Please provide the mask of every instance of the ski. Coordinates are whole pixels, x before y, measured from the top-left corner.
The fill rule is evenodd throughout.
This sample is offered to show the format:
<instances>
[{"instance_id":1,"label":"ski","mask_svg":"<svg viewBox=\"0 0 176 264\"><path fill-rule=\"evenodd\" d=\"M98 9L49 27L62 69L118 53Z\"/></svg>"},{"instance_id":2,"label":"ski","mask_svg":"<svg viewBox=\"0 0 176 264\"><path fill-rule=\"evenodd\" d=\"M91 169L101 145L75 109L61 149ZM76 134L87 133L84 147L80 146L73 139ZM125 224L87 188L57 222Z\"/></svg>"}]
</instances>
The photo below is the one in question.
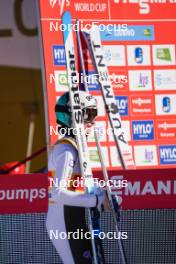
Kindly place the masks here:
<instances>
[{"instance_id":1,"label":"ski","mask_svg":"<svg viewBox=\"0 0 176 264\"><path fill-rule=\"evenodd\" d=\"M113 132L114 138L116 143L121 164L124 169L135 169L135 164L133 158L132 152L124 135L121 118L119 112L115 98L111 82L109 79L109 75L107 66L104 58L104 54L103 49L101 44L101 40L99 30L97 26L93 26L89 32L83 30L83 35L85 40L95 69L98 74L99 78L99 82L107 113L108 113L109 119Z\"/></svg>"},{"instance_id":2,"label":"ski","mask_svg":"<svg viewBox=\"0 0 176 264\"><path fill-rule=\"evenodd\" d=\"M71 13L66 11L62 17L62 23L66 25L67 30L63 31L66 58L66 62L68 77L68 83L72 113L73 126L76 130L76 139L78 148L78 152L80 164L81 173L83 178L86 193L94 193L94 184L92 172L90 165L88 153L88 148L84 128L83 118L81 109L80 105L79 90L79 86L75 79L78 75L76 68L76 59L74 45L73 35L72 28L69 26L72 24ZM91 233L95 234L92 240L91 238L92 248L93 254L94 264L105 264L104 258L104 254L102 244L100 239L97 234L100 230L99 224L100 214L97 208L89 208L88 211L88 219L89 229Z\"/></svg>"},{"instance_id":3,"label":"ski","mask_svg":"<svg viewBox=\"0 0 176 264\"><path fill-rule=\"evenodd\" d=\"M117 234L119 234L120 230L119 225L119 206L115 197L112 193L109 185L107 185L106 191L107 189L107 194L111 212L112 212L113 218L114 223ZM94 135L97 147L100 160L101 167L102 169L104 180L107 183L109 180L109 178L107 170L105 164L103 153L101 149L101 146L96 129L94 131ZM84 63L83 52L80 36L80 32L78 30L77 32L77 39L79 54L81 70L83 74L84 85L84 89L89 92L88 85L85 80L86 72ZM122 264L126 264L126 258L124 248L121 239L118 239L118 244L120 252L121 260L122 260ZM79 28L79 22L77 19L76 22L77 28Z\"/></svg>"},{"instance_id":4,"label":"ski","mask_svg":"<svg viewBox=\"0 0 176 264\"><path fill-rule=\"evenodd\" d=\"M120 219L119 210L119 206L116 198L115 195L112 194L111 189L109 185L108 184L106 189L109 203L110 207L113 216L114 226L115 224L115 229L118 235L120 232L119 223ZM101 165L105 182L107 183L109 180L108 174L106 169L105 164L103 153L102 154L101 147L100 142L99 142L97 133L95 131L95 135L98 151L101 163ZM127 264L125 253L122 241L119 237L118 242L118 244L120 252L121 260L122 260L122 264Z\"/></svg>"}]
</instances>

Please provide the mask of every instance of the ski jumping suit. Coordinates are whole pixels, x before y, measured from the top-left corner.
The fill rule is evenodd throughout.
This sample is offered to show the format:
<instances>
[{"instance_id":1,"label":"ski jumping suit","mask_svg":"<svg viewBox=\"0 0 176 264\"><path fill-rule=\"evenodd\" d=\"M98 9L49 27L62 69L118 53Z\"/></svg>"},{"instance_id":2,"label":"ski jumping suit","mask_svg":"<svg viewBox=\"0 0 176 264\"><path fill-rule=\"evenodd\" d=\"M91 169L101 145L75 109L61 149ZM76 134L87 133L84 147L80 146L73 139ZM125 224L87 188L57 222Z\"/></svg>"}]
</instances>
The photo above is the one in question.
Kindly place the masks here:
<instances>
[{"instance_id":1,"label":"ski jumping suit","mask_svg":"<svg viewBox=\"0 0 176 264\"><path fill-rule=\"evenodd\" d=\"M72 232L83 229L84 233L88 231L86 226L85 217L85 207L96 207L96 196L93 194L85 194L83 191L79 192L73 187L69 187L63 185L69 178L73 180L80 176L80 168L78 155L76 143L74 139L70 137L65 137L57 142L51 149L49 155L48 168L52 173L55 182L57 178L57 186L53 185L51 189L51 196L49 199L49 205L46 224L48 232L50 234L51 231L60 233L61 232L66 232L64 233ZM91 239L62 239L58 236L57 238L49 235L58 253L62 259L65 264L88 264L92 263L91 258L92 260ZM61 185L58 184L62 181Z\"/></svg>"}]
</instances>

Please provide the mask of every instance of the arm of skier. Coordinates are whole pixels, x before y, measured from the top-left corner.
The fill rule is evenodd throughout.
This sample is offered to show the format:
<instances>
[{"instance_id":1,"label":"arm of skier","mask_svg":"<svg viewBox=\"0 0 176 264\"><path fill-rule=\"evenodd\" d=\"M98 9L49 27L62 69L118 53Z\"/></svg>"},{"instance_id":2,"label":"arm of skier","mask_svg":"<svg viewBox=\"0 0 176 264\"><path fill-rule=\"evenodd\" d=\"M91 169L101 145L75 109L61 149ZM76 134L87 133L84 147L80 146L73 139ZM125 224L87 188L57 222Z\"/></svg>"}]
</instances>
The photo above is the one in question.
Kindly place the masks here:
<instances>
[{"instance_id":1,"label":"arm of skier","mask_svg":"<svg viewBox=\"0 0 176 264\"><path fill-rule=\"evenodd\" d=\"M77 158L77 154L76 150L72 149L71 152L69 148L68 150L64 149L66 150L61 154L56 157L56 176L59 180L59 187L57 190L56 196L55 197L59 203L61 203L65 205L73 206L88 207L94 207L98 204L104 199L103 194L97 196L94 194L76 193L78 192L70 191L68 190L66 184L68 180L69 178L70 180L73 170L73 165L75 162Z\"/></svg>"}]
</instances>

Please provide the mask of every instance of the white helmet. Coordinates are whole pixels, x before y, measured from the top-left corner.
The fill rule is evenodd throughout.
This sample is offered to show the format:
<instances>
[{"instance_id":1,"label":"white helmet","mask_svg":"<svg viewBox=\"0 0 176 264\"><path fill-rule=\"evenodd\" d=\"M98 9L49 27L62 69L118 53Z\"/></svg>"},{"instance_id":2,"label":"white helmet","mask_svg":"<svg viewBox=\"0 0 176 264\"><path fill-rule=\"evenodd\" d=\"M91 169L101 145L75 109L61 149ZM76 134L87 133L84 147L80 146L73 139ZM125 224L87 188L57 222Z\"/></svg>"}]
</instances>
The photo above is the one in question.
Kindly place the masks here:
<instances>
[{"instance_id":1,"label":"white helmet","mask_svg":"<svg viewBox=\"0 0 176 264\"><path fill-rule=\"evenodd\" d=\"M81 108L83 113L84 122L87 123L93 122L97 115L97 102L96 98L92 96L89 92L83 91L79 91L80 101ZM67 92L63 94L58 100L55 107L56 117L57 123L63 125L61 126L71 127L72 124L71 119L71 115L69 99L69 92Z\"/></svg>"},{"instance_id":2,"label":"white helmet","mask_svg":"<svg viewBox=\"0 0 176 264\"><path fill-rule=\"evenodd\" d=\"M87 108L96 108L97 110L97 102L96 98L92 96L89 92L84 91L80 91L79 93L81 106L82 109Z\"/></svg>"},{"instance_id":3,"label":"white helmet","mask_svg":"<svg viewBox=\"0 0 176 264\"><path fill-rule=\"evenodd\" d=\"M89 92L81 91L79 92L81 108L83 113L84 122L87 123L92 123L96 117L97 115L97 102L96 98L92 96Z\"/></svg>"}]
</instances>

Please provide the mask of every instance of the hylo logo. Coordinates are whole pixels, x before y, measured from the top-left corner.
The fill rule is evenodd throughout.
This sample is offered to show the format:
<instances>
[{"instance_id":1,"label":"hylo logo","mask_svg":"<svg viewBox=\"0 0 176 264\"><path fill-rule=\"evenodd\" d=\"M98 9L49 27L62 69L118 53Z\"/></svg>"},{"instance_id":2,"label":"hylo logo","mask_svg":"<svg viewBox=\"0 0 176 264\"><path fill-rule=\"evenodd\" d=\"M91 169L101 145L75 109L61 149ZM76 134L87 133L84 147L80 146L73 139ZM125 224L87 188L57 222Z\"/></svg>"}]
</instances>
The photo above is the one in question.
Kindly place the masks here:
<instances>
[{"instance_id":1,"label":"hylo logo","mask_svg":"<svg viewBox=\"0 0 176 264\"><path fill-rule=\"evenodd\" d=\"M133 132L133 139L136 140L153 140L154 138L154 128L153 121L134 121L132 122Z\"/></svg>"},{"instance_id":2,"label":"hylo logo","mask_svg":"<svg viewBox=\"0 0 176 264\"><path fill-rule=\"evenodd\" d=\"M118 96L120 97L116 97L117 103L117 108L119 109L119 113L122 115L128 115L128 100L126 96Z\"/></svg>"},{"instance_id":3,"label":"hylo logo","mask_svg":"<svg viewBox=\"0 0 176 264\"><path fill-rule=\"evenodd\" d=\"M150 134L152 132L153 128L153 124L147 123L149 124L145 124L145 123L143 124L134 124L133 128L134 134Z\"/></svg>"},{"instance_id":4,"label":"hylo logo","mask_svg":"<svg viewBox=\"0 0 176 264\"><path fill-rule=\"evenodd\" d=\"M64 46L54 45L53 48L53 55L54 65L66 65L66 58Z\"/></svg>"},{"instance_id":5,"label":"hylo logo","mask_svg":"<svg viewBox=\"0 0 176 264\"><path fill-rule=\"evenodd\" d=\"M160 156L160 163L163 164L176 164L176 147L175 145L172 145L168 146L159 146Z\"/></svg>"}]
</instances>

